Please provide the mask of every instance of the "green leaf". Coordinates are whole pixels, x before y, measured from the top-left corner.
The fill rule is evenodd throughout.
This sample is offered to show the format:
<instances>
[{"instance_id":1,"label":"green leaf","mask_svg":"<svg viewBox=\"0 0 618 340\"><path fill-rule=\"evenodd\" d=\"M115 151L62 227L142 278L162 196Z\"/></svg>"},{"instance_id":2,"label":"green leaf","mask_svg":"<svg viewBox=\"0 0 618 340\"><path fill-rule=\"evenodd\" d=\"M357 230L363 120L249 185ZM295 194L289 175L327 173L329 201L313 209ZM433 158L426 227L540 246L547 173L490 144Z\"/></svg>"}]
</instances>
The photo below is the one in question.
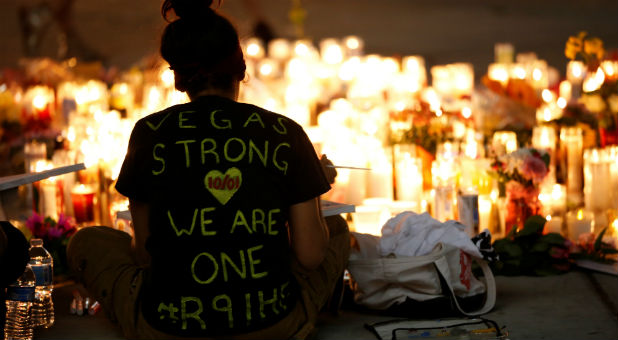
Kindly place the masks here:
<instances>
[{"instance_id":1,"label":"green leaf","mask_svg":"<svg viewBox=\"0 0 618 340\"><path fill-rule=\"evenodd\" d=\"M542 242L536 242L531 249L532 252L546 252L549 248L550 245L548 243Z\"/></svg>"},{"instance_id":2,"label":"green leaf","mask_svg":"<svg viewBox=\"0 0 618 340\"><path fill-rule=\"evenodd\" d=\"M514 238L516 236L517 230L517 226L515 225L514 224L511 228L511 229L508 234L507 234L505 238L510 239Z\"/></svg>"},{"instance_id":3,"label":"green leaf","mask_svg":"<svg viewBox=\"0 0 618 340\"><path fill-rule=\"evenodd\" d=\"M503 251L511 258L518 258L522 256L523 255L523 251L520 245L517 244L512 242L511 242L504 244Z\"/></svg>"},{"instance_id":4,"label":"green leaf","mask_svg":"<svg viewBox=\"0 0 618 340\"><path fill-rule=\"evenodd\" d=\"M518 236L524 236L536 234L540 234L542 231L546 222L547 222L545 218L539 215L535 215L530 217L526 220L524 224L524 228L519 232Z\"/></svg>"},{"instance_id":5,"label":"green leaf","mask_svg":"<svg viewBox=\"0 0 618 340\"><path fill-rule=\"evenodd\" d=\"M542 236L540 240L547 243L547 244L560 246L564 246L566 240L561 234L557 233L550 233Z\"/></svg>"},{"instance_id":6,"label":"green leaf","mask_svg":"<svg viewBox=\"0 0 618 340\"><path fill-rule=\"evenodd\" d=\"M601 231L599 235L595 241L593 249L596 250L600 250L601 248L602 243L602 239L604 235L607 230L607 227Z\"/></svg>"}]
</instances>

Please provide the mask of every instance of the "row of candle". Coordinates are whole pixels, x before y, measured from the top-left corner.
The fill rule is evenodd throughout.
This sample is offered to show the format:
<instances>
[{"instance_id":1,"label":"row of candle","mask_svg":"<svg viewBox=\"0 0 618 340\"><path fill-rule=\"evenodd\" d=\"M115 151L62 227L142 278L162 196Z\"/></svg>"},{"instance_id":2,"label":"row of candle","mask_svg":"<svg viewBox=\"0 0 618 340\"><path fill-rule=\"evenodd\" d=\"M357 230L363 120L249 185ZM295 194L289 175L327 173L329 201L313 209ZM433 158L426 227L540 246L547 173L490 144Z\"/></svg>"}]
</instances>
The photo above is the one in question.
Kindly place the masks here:
<instances>
[{"instance_id":1,"label":"row of candle","mask_svg":"<svg viewBox=\"0 0 618 340\"><path fill-rule=\"evenodd\" d=\"M460 99L472 94L474 83L472 68L469 64L457 63L431 67L432 86L428 86L424 61L421 56L409 56L399 59L363 54L361 38L348 37L342 40L329 39L321 42L318 50L310 41L275 39L266 48L258 40L247 40L244 44L250 82L242 84L241 99L288 115L303 125L314 142L337 163L372 168L370 172L341 169L332 195L335 200L364 206L367 198L379 198L407 204L419 211L430 208L442 220L457 216L458 189L476 186L482 220L489 220L490 209L496 200L492 197L487 180L481 179L488 165L482 141L472 127L458 120L446 121L441 111L451 104L465 120L474 114L470 103ZM133 122L144 115L172 104L187 101L186 97L173 90L173 73L163 66L138 87L131 77L108 88L100 82L90 81L84 84L64 83L57 92L62 120L66 125L63 133L74 149L79 150L88 166L95 165L104 169L105 176L113 179L117 174ZM438 146L435 163L428 164L415 154L411 146L385 147L392 125L391 114L415 107L422 101L428 103L440 124L451 125L456 143L443 143ZM521 54L513 70L513 77L537 82L539 91L552 79L548 66L534 56ZM568 146L567 159L577 163L569 164L568 169L575 169L566 178L573 178L574 185L566 183L570 194L577 195L577 186L581 195L582 177L577 177L583 166L583 150L578 143L569 141L570 133L560 133L562 145ZM491 151L495 153L513 152L517 147L516 136L511 132L499 132L494 135ZM54 110L49 92L44 96L32 93L29 100L38 113ZM548 91L541 91L548 106L555 100L559 109L563 102ZM318 102L327 103L327 111L314 112ZM403 129L412 125L413 121L405 120ZM435 188L426 188L426 182L435 183ZM343 95L345 99L330 100ZM505 57L503 63L513 63Z\"/></svg>"}]
</instances>

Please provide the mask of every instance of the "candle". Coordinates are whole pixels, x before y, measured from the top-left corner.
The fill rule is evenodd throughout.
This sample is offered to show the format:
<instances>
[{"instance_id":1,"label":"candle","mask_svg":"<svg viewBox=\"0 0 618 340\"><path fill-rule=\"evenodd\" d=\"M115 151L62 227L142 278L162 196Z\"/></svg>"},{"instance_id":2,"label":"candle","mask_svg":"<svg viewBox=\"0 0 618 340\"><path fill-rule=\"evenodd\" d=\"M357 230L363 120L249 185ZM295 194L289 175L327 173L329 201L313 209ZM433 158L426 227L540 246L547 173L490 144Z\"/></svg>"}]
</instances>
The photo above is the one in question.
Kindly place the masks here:
<instances>
[{"instance_id":1,"label":"candle","mask_svg":"<svg viewBox=\"0 0 618 340\"><path fill-rule=\"evenodd\" d=\"M586 208L595 211L604 211L612 208L613 203L612 199L614 195L612 194L611 165L608 149L585 149L584 156L584 200Z\"/></svg>"},{"instance_id":2,"label":"candle","mask_svg":"<svg viewBox=\"0 0 618 340\"><path fill-rule=\"evenodd\" d=\"M549 172L548 176L545 178L544 182L552 183L556 181L555 160L555 153L557 142L557 138L555 129L552 126L542 125L533 128L532 135L532 144L534 148L541 149L547 151L550 157Z\"/></svg>"},{"instance_id":3,"label":"candle","mask_svg":"<svg viewBox=\"0 0 618 340\"><path fill-rule=\"evenodd\" d=\"M566 75L567 79L571 84L571 99L578 99L581 95L583 79L584 79L586 71L584 63L582 61L578 61L572 60L567 65L567 70Z\"/></svg>"},{"instance_id":4,"label":"candle","mask_svg":"<svg viewBox=\"0 0 618 340\"><path fill-rule=\"evenodd\" d=\"M36 172L37 163L46 161L47 155L47 151L46 144L41 142L34 141L28 142L24 145L24 152L25 170L27 173ZM45 169L41 169L37 171L41 171Z\"/></svg>"},{"instance_id":5,"label":"candle","mask_svg":"<svg viewBox=\"0 0 618 340\"><path fill-rule=\"evenodd\" d=\"M360 233L370 234L378 236L381 235L381 229L382 225L380 223L381 217L383 213L383 208L376 206L369 206L361 205L355 207L355 211L352 215L354 231Z\"/></svg>"},{"instance_id":6,"label":"candle","mask_svg":"<svg viewBox=\"0 0 618 340\"><path fill-rule=\"evenodd\" d=\"M457 202L457 197L455 187L454 185L444 185L442 186L437 186L435 189L435 193L433 211L433 216L438 220L442 222L449 220L454 220L456 216Z\"/></svg>"},{"instance_id":7,"label":"candle","mask_svg":"<svg viewBox=\"0 0 618 340\"><path fill-rule=\"evenodd\" d=\"M572 86L570 82L566 80L560 82L559 87L559 98L564 98L567 102L571 99L572 90Z\"/></svg>"},{"instance_id":8,"label":"candle","mask_svg":"<svg viewBox=\"0 0 618 340\"><path fill-rule=\"evenodd\" d=\"M457 196L457 203L458 221L465 226L465 232L471 238L477 235L480 231L479 197L477 192L473 191L467 191Z\"/></svg>"},{"instance_id":9,"label":"candle","mask_svg":"<svg viewBox=\"0 0 618 340\"><path fill-rule=\"evenodd\" d=\"M40 181L39 186L41 194L40 208L40 212L41 216L46 217L50 217L56 220L60 211L59 209L62 205L59 199L58 190L56 181L54 177L48 179Z\"/></svg>"},{"instance_id":10,"label":"candle","mask_svg":"<svg viewBox=\"0 0 618 340\"><path fill-rule=\"evenodd\" d=\"M479 195L478 207L479 211L479 231L489 230L491 231L493 226L491 216L492 218L492 213L493 203L489 195Z\"/></svg>"},{"instance_id":11,"label":"candle","mask_svg":"<svg viewBox=\"0 0 618 340\"><path fill-rule=\"evenodd\" d=\"M487 74L489 79L500 82L502 86L506 87L509 79L509 65L502 63L493 63L488 66L488 70Z\"/></svg>"},{"instance_id":12,"label":"candle","mask_svg":"<svg viewBox=\"0 0 618 340\"><path fill-rule=\"evenodd\" d=\"M549 84L549 80L548 67L547 62L543 60L535 60L531 62L531 66L532 70L530 76L531 74L531 83L534 89L538 90L547 88Z\"/></svg>"},{"instance_id":13,"label":"candle","mask_svg":"<svg viewBox=\"0 0 618 340\"><path fill-rule=\"evenodd\" d=\"M392 156L384 150L374 150L373 155L369 157L369 163L372 170L368 173L367 196L370 197L377 197L393 199L393 179Z\"/></svg>"},{"instance_id":14,"label":"candle","mask_svg":"<svg viewBox=\"0 0 618 340\"><path fill-rule=\"evenodd\" d=\"M264 51L263 45L261 40L257 38L249 38L245 43L245 55L251 58L259 59L263 57L265 52Z\"/></svg>"},{"instance_id":15,"label":"candle","mask_svg":"<svg viewBox=\"0 0 618 340\"><path fill-rule=\"evenodd\" d=\"M55 97L54 90L46 86L35 86L28 89L24 95L23 100L23 108L27 119L41 122L45 124L50 124L53 118L53 114Z\"/></svg>"},{"instance_id":16,"label":"candle","mask_svg":"<svg viewBox=\"0 0 618 340\"><path fill-rule=\"evenodd\" d=\"M274 39L268 43L268 53L269 57L273 58L280 61L287 59L290 55L290 49L291 51L290 42L287 40L282 38Z\"/></svg>"},{"instance_id":17,"label":"candle","mask_svg":"<svg viewBox=\"0 0 618 340\"><path fill-rule=\"evenodd\" d=\"M570 240L576 242L581 234L593 232L594 220L594 213L583 209L579 209L575 211L571 211L567 213L567 223L568 235Z\"/></svg>"},{"instance_id":18,"label":"candle","mask_svg":"<svg viewBox=\"0 0 618 340\"><path fill-rule=\"evenodd\" d=\"M414 145L395 145L395 164L396 186L396 196L397 200L416 202L418 206L422 197L423 184L422 165L422 159L414 157L416 146Z\"/></svg>"},{"instance_id":19,"label":"candle","mask_svg":"<svg viewBox=\"0 0 618 340\"><path fill-rule=\"evenodd\" d=\"M544 233L546 234L551 233L555 233L562 234L563 217L559 216L554 216L548 215L546 218L547 221L544 227Z\"/></svg>"},{"instance_id":20,"label":"candle","mask_svg":"<svg viewBox=\"0 0 618 340\"><path fill-rule=\"evenodd\" d=\"M455 142L445 142L441 143L437 146L436 155L436 160L443 161L453 161L458 158L460 145Z\"/></svg>"},{"instance_id":21,"label":"candle","mask_svg":"<svg viewBox=\"0 0 618 340\"><path fill-rule=\"evenodd\" d=\"M424 58L421 56L405 56L402 61L402 72L411 83L410 87L415 90L411 92L418 92L421 88L427 84L427 78Z\"/></svg>"},{"instance_id":22,"label":"candle","mask_svg":"<svg viewBox=\"0 0 618 340\"><path fill-rule=\"evenodd\" d=\"M134 94L129 84L122 82L124 83L116 83L111 87L110 96L110 104L112 109L126 112L132 111L134 102ZM173 73L171 70L167 70L171 72L172 79L171 82L174 83Z\"/></svg>"},{"instance_id":23,"label":"candle","mask_svg":"<svg viewBox=\"0 0 618 340\"><path fill-rule=\"evenodd\" d=\"M541 125L543 126L537 126L533 128L532 143L535 148L543 149L549 151L553 151L556 147L556 132L552 126Z\"/></svg>"},{"instance_id":24,"label":"candle","mask_svg":"<svg viewBox=\"0 0 618 340\"><path fill-rule=\"evenodd\" d=\"M605 60L601 62L601 66L604 72L607 79L610 80L615 80L618 76L618 60Z\"/></svg>"},{"instance_id":25,"label":"candle","mask_svg":"<svg viewBox=\"0 0 618 340\"><path fill-rule=\"evenodd\" d=\"M574 60L568 62L567 67L567 80L574 84L581 84L584 78L586 72L585 66L583 62Z\"/></svg>"},{"instance_id":26,"label":"candle","mask_svg":"<svg viewBox=\"0 0 618 340\"><path fill-rule=\"evenodd\" d=\"M82 184L80 184L73 189L71 193L71 198L73 202L73 206L75 217L77 223L83 223L90 222L94 221L94 211L95 191L92 187Z\"/></svg>"},{"instance_id":27,"label":"candle","mask_svg":"<svg viewBox=\"0 0 618 340\"><path fill-rule=\"evenodd\" d=\"M551 187L552 189L550 195L549 193L548 208L550 209L550 213L555 214L561 214L565 212L567 203L566 186L559 184L555 184ZM545 202L541 202L544 204L545 206Z\"/></svg>"},{"instance_id":28,"label":"candle","mask_svg":"<svg viewBox=\"0 0 618 340\"><path fill-rule=\"evenodd\" d=\"M597 68L597 72L588 73L585 77L582 84L582 90L585 92L593 92L599 89L605 80L605 75L602 68Z\"/></svg>"},{"instance_id":29,"label":"candle","mask_svg":"<svg viewBox=\"0 0 618 340\"><path fill-rule=\"evenodd\" d=\"M612 195L611 200L613 203L612 209L618 210L618 145L609 147L610 176L608 186L609 186L611 195Z\"/></svg>"},{"instance_id":30,"label":"candle","mask_svg":"<svg viewBox=\"0 0 618 340\"><path fill-rule=\"evenodd\" d=\"M356 36L348 36L343 39L346 52L347 57L360 56L363 54L364 45L364 41L360 38Z\"/></svg>"},{"instance_id":31,"label":"candle","mask_svg":"<svg viewBox=\"0 0 618 340\"><path fill-rule=\"evenodd\" d=\"M560 141L562 152L564 159L561 168L566 171L563 174L563 178L565 178L567 187L567 201L578 206L582 201L583 178L583 133L581 127L562 127L560 134Z\"/></svg>"},{"instance_id":32,"label":"candle","mask_svg":"<svg viewBox=\"0 0 618 340\"><path fill-rule=\"evenodd\" d=\"M334 65L339 64L343 61L344 57L344 51L339 43L336 39L328 38L330 39L325 39L320 42L320 54L323 62L330 65Z\"/></svg>"}]
</instances>

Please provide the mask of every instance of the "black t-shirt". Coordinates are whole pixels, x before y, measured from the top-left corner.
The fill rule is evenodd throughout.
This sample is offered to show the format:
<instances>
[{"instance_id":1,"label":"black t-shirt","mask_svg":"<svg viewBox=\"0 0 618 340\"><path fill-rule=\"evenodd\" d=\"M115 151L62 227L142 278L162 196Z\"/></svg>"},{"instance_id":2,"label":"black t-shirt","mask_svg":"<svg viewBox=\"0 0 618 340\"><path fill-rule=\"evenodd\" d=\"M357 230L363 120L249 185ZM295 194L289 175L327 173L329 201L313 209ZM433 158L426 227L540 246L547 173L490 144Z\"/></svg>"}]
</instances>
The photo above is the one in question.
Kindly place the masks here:
<instances>
[{"instance_id":1,"label":"black t-shirt","mask_svg":"<svg viewBox=\"0 0 618 340\"><path fill-rule=\"evenodd\" d=\"M150 207L149 224L150 235L145 244L152 260L142 292L142 312L151 326L166 333L184 336L208 336L241 333L264 328L277 322L289 313L298 299L298 288L290 269L291 253L287 226L289 206L318 196L330 189L312 145L301 127L290 119L249 104L243 104L221 97L207 96L145 117L136 123L130 139L129 146L116 187L119 192L134 200L148 203Z\"/></svg>"}]
</instances>

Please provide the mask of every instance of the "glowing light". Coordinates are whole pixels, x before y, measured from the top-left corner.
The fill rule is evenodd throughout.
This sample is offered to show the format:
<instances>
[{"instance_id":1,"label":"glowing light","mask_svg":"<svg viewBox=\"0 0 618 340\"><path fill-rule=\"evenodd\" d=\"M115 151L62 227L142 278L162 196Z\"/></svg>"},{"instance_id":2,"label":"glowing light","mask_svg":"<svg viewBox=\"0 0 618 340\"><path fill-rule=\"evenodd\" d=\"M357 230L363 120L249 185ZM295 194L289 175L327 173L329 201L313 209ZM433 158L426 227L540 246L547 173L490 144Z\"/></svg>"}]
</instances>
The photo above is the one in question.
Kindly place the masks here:
<instances>
[{"instance_id":1,"label":"glowing light","mask_svg":"<svg viewBox=\"0 0 618 340\"><path fill-rule=\"evenodd\" d=\"M118 89L119 93L125 95L123 94L127 94L129 90L128 85L125 83L121 83L120 85L119 83Z\"/></svg>"},{"instance_id":2,"label":"glowing light","mask_svg":"<svg viewBox=\"0 0 618 340\"><path fill-rule=\"evenodd\" d=\"M70 143L74 143L76 139L76 134L75 129L73 126L69 126L67 133L67 139Z\"/></svg>"},{"instance_id":3,"label":"glowing light","mask_svg":"<svg viewBox=\"0 0 618 340\"><path fill-rule=\"evenodd\" d=\"M554 95L553 94L550 90L546 89L545 88L542 92L542 99L546 102L550 102L554 99Z\"/></svg>"},{"instance_id":4,"label":"glowing light","mask_svg":"<svg viewBox=\"0 0 618 340\"><path fill-rule=\"evenodd\" d=\"M261 65L259 71L261 75L268 76L272 74L273 72L273 67L271 64L265 63Z\"/></svg>"},{"instance_id":5,"label":"glowing light","mask_svg":"<svg viewBox=\"0 0 618 340\"><path fill-rule=\"evenodd\" d=\"M264 50L262 46L262 44L260 40L256 38L251 38L246 41L246 53L249 57L256 58L261 58L264 54Z\"/></svg>"},{"instance_id":6,"label":"glowing light","mask_svg":"<svg viewBox=\"0 0 618 340\"><path fill-rule=\"evenodd\" d=\"M524 68L522 66L518 65L513 68L513 74L515 78L520 79L525 79L526 77L526 72Z\"/></svg>"},{"instance_id":7,"label":"glowing light","mask_svg":"<svg viewBox=\"0 0 618 340\"><path fill-rule=\"evenodd\" d=\"M604 60L606 61L601 62L601 66L603 69L607 77L612 78L617 75L618 70L616 69L618 65L618 62L609 60Z\"/></svg>"},{"instance_id":8,"label":"glowing light","mask_svg":"<svg viewBox=\"0 0 618 340\"><path fill-rule=\"evenodd\" d=\"M348 37L345 42L345 44L348 49L355 50L359 48L360 46L360 40L356 37Z\"/></svg>"},{"instance_id":9,"label":"glowing light","mask_svg":"<svg viewBox=\"0 0 618 340\"><path fill-rule=\"evenodd\" d=\"M306 43L302 42L298 42L294 48L294 50L295 54L301 57L304 57L309 55L310 51L309 47Z\"/></svg>"},{"instance_id":10,"label":"glowing light","mask_svg":"<svg viewBox=\"0 0 618 340\"><path fill-rule=\"evenodd\" d=\"M322 42L322 59L328 64L332 65L341 63L343 60L343 52L341 46L333 39L327 39Z\"/></svg>"},{"instance_id":11,"label":"glowing light","mask_svg":"<svg viewBox=\"0 0 618 340\"><path fill-rule=\"evenodd\" d=\"M175 81L174 76L174 72L170 69L166 69L161 72L161 76L160 77L165 87L169 87L168 88L173 86ZM128 89L127 88L124 93L128 90ZM125 87L126 88L126 83L125 85L124 83Z\"/></svg>"},{"instance_id":12,"label":"glowing light","mask_svg":"<svg viewBox=\"0 0 618 340\"><path fill-rule=\"evenodd\" d=\"M562 109L566 108L567 104L567 100L564 98L561 97L557 99L557 106L561 109Z\"/></svg>"},{"instance_id":13,"label":"glowing light","mask_svg":"<svg viewBox=\"0 0 618 340\"><path fill-rule=\"evenodd\" d=\"M496 64L498 63L489 65L488 72L488 77L491 79L500 82L504 87L508 82L509 76L509 72L506 64Z\"/></svg>"},{"instance_id":14,"label":"glowing light","mask_svg":"<svg viewBox=\"0 0 618 340\"><path fill-rule=\"evenodd\" d=\"M33 99L32 105L33 105L35 109L42 110L46 107L48 103L47 99L44 95L40 94L37 94Z\"/></svg>"},{"instance_id":15,"label":"glowing light","mask_svg":"<svg viewBox=\"0 0 618 340\"><path fill-rule=\"evenodd\" d=\"M576 78L581 78L583 75L583 66L579 63L572 63L573 67L571 69L571 74Z\"/></svg>"},{"instance_id":16,"label":"glowing light","mask_svg":"<svg viewBox=\"0 0 618 340\"><path fill-rule=\"evenodd\" d=\"M577 220L581 220L579 221L583 220L583 210L581 209L579 209L577 213Z\"/></svg>"},{"instance_id":17,"label":"glowing light","mask_svg":"<svg viewBox=\"0 0 618 340\"><path fill-rule=\"evenodd\" d=\"M471 117L472 111L469 107L463 107L461 111L462 116L466 119L469 119Z\"/></svg>"},{"instance_id":18,"label":"glowing light","mask_svg":"<svg viewBox=\"0 0 618 340\"><path fill-rule=\"evenodd\" d=\"M272 111L276 111L277 105L277 101L273 98L268 98L264 104L265 108L268 110Z\"/></svg>"},{"instance_id":19,"label":"glowing light","mask_svg":"<svg viewBox=\"0 0 618 340\"><path fill-rule=\"evenodd\" d=\"M356 76L361 66L361 62L359 57L352 57L345 61L340 67L338 75L341 80L345 81L349 81L353 80Z\"/></svg>"},{"instance_id":20,"label":"glowing light","mask_svg":"<svg viewBox=\"0 0 618 340\"><path fill-rule=\"evenodd\" d=\"M605 80L605 75L602 69L598 68L596 72L592 74L587 77L586 78L583 83L583 91L586 92L592 92L598 90L604 82Z\"/></svg>"},{"instance_id":21,"label":"glowing light","mask_svg":"<svg viewBox=\"0 0 618 340\"><path fill-rule=\"evenodd\" d=\"M34 166L35 172L40 172L52 169L53 168L53 164L50 162L46 160L37 160Z\"/></svg>"},{"instance_id":22,"label":"glowing light","mask_svg":"<svg viewBox=\"0 0 618 340\"><path fill-rule=\"evenodd\" d=\"M540 69L536 68L535 67L532 74L533 80L538 81L540 81L542 79L543 73Z\"/></svg>"}]
</instances>

